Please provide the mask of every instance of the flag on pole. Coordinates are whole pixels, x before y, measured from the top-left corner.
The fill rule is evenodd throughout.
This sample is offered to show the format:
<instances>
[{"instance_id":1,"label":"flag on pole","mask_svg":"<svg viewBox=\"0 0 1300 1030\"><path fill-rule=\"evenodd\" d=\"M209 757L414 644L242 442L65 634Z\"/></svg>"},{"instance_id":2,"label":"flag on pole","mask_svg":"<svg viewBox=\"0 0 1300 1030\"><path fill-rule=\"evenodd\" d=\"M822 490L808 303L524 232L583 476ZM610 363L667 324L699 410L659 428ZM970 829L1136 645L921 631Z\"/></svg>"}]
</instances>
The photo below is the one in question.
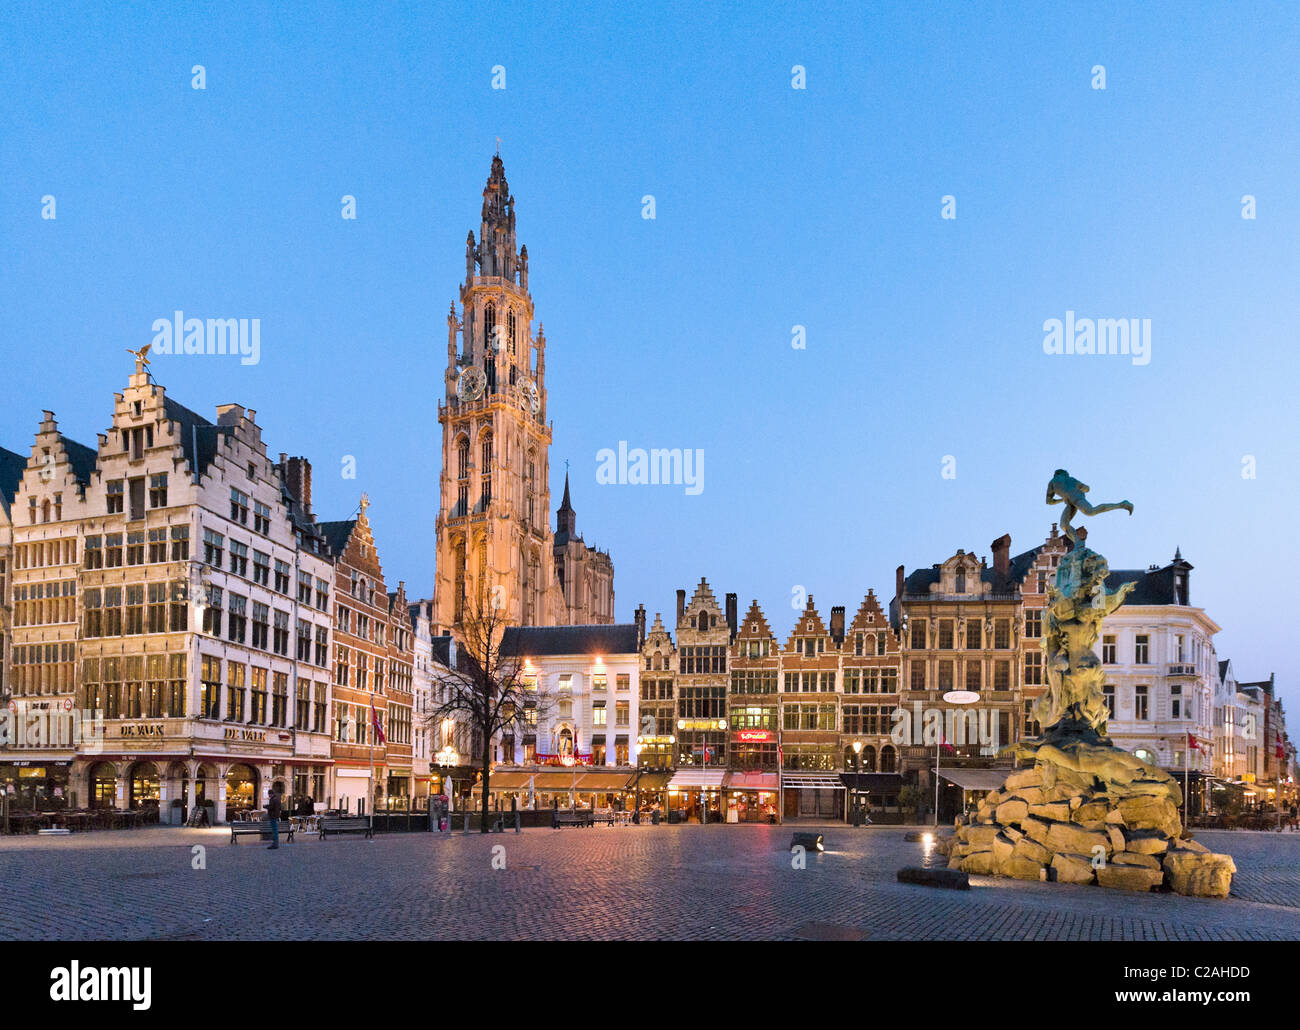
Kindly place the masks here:
<instances>
[{"instance_id":1,"label":"flag on pole","mask_svg":"<svg viewBox=\"0 0 1300 1030\"><path fill-rule=\"evenodd\" d=\"M1285 758L1285 751L1282 739L1279 737L1277 742L1275 754L1277 759L1281 760Z\"/></svg>"},{"instance_id":2,"label":"flag on pole","mask_svg":"<svg viewBox=\"0 0 1300 1030\"><path fill-rule=\"evenodd\" d=\"M941 728L941 746L944 751L948 753L955 753L955 748L947 742L945 733Z\"/></svg>"},{"instance_id":3,"label":"flag on pole","mask_svg":"<svg viewBox=\"0 0 1300 1030\"><path fill-rule=\"evenodd\" d=\"M1188 739L1188 745L1189 749L1193 749L1204 752L1204 746L1195 735L1189 732L1187 735Z\"/></svg>"},{"instance_id":4,"label":"flag on pole","mask_svg":"<svg viewBox=\"0 0 1300 1030\"><path fill-rule=\"evenodd\" d=\"M370 704L372 720L372 725L377 741L381 744L386 744L386 737L383 730L379 716L375 708L373 697L370 700Z\"/></svg>"}]
</instances>

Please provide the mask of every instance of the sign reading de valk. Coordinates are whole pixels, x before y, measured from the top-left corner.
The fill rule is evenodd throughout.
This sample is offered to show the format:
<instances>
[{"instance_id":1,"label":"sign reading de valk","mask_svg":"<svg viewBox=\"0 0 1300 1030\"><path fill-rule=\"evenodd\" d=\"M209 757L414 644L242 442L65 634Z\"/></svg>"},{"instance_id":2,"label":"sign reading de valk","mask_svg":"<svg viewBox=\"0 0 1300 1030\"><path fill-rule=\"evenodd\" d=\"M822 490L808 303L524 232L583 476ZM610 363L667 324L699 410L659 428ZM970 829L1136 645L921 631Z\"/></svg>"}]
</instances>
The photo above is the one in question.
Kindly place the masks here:
<instances>
[{"instance_id":1,"label":"sign reading de valk","mask_svg":"<svg viewBox=\"0 0 1300 1030\"><path fill-rule=\"evenodd\" d=\"M134 724L125 724L120 727L119 732L120 737L132 737L139 738L164 736L164 725L160 723L138 723Z\"/></svg>"}]
</instances>

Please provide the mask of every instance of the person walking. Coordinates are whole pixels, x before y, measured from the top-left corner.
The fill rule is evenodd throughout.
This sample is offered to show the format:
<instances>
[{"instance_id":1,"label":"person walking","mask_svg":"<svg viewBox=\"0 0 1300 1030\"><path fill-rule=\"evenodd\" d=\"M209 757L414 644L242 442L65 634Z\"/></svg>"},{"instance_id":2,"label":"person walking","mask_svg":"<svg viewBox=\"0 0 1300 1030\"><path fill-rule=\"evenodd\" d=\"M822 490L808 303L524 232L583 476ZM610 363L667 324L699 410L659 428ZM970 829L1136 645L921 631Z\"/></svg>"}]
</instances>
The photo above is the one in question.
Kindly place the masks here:
<instances>
[{"instance_id":1,"label":"person walking","mask_svg":"<svg viewBox=\"0 0 1300 1030\"><path fill-rule=\"evenodd\" d=\"M282 804L279 783L273 785L269 797L267 809L267 815L270 825L272 843L268 846L268 850L274 850L279 848L278 837L278 823L282 809Z\"/></svg>"}]
</instances>

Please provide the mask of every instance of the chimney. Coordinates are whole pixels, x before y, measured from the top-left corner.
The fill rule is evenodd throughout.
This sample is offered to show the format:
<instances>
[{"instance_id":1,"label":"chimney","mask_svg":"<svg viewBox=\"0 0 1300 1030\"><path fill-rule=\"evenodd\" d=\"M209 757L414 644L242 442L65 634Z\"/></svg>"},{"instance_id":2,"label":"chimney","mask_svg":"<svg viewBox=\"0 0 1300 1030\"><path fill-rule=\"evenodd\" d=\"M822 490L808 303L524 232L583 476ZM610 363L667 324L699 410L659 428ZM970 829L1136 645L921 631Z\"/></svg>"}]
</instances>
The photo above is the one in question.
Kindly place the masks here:
<instances>
[{"instance_id":1,"label":"chimney","mask_svg":"<svg viewBox=\"0 0 1300 1030\"><path fill-rule=\"evenodd\" d=\"M738 597L736 593L727 593L725 600L726 619L730 630L730 639L734 642L738 632Z\"/></svg>"},{"instance_id":2,"label":"chimney","mask_svg":"<svg viewBox=\"0 0 1300 1030\"><path fill-rule=\"evenodd\" d=\"M677 599L677 626L681 626L684 616L686 591L683 589L678 589L676 593Z\"/></svg>"},{"instance_id":3,"label":"chimney","mask_svg":"<svg viewBox=\"0 0 1300 1030\"><path fill-rule=\"evenodd\" d=\"M896 570L896 597L901 602L903 597L904 591L905 574L904 565L899 565Z\"/></svg>"},{"instance_id":4,"label":"chimney","mask_svg":"<svg viewBox=\"0 0 1300 1030\"><path fill-rule=\"evenodd\" d=\"M996 581L1000 584L1004 584L1010 574L1009 553L1011 541L1010 534L1005 534L992 542L991 546L993 554L993 568Z\"/></svg>"},{"instance_id":5,"label":"chimney","mask_svg":"<svg viewBox=\"0 0 1300 1030\"><path fill-rule=\"evenodd\" d=\"M639 651L644 645L646 634L646 611L643 603L636 608L634 615L634 621L636 628L637 646Z\"/></svg>"},{"instance_id":6,"label":"chimney","mask_svg":"<svg viewBox=\"0 0 1300 1030\"><path fill-rule=\"evenodd\" d=\"M311 464L305 457L289 457L285 466L285 475L286 483L292 496L298 501L306 513L311 513Z\"/></svg>"},{"instance_id":7,"label":"chimney","mask_svg":"<svg viewBox=\"0 0 1300 1030\"><path fill-rule=\"evenodd\" d=\"M831 611L830 634L837 645L842 644L845 634L845 606L834 606Z\"/></svg>"}]
</instances>

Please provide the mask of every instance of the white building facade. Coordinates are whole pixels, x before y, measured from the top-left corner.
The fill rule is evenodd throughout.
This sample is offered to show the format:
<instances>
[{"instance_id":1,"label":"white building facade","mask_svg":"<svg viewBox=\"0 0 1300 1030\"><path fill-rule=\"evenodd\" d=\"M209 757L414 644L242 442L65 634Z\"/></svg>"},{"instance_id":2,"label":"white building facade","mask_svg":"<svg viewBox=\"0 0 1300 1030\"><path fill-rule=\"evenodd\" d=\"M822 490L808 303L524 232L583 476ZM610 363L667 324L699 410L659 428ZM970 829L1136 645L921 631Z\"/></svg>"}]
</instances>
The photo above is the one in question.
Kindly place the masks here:
<instances>
[{"instance_id":1,"label":"white building facade","mask_svg":"<svg viewBox=\"0 0 1300 1030\"><path fill-rule=\"evenodd\" d=\"M177 822L199 801L209 802L217 822L237 811L264 807L271 787L323 800L330 753L328 726L331 562L322 554L311 514L292 494L288 463L269 460L252 410L223 404L212 423L169 399L139 359L127 389L116 396L112 423L93 450L63 437L49 411L40 427L15 498L12 705L23 714L54 713L69 724L84 714L97 725L93 739L75 725L40 736L22 734L0 757L0 766L42 770L48 806L156 811L161 822Z\"/></svg>"},{"instance_id":2,"label":"white building facade","mask_svg":"<svg viewBox=\"0 0 1300 1030\"><path fill-rule=\"evenodd\" d=\"M523 807L542 807L552 802L586 804L601 808L619 805L636 771L642 632L638 623L555 627L524 627L508 629L502 645L506 653L519 658L524 685L541 699L538 706L526 711L513 733L503 734L496 749L501 761L489 780L492 794L517 797Z\"/></svg>"},{"instance_id":3,"label":"white building facade","mask_svg":"<svg viewBox=\"0 0 1300 1030\"><path fill-rule=\"evenodd\" d=\"M1110 712L1109 735L1117 746L1173 773L1210 774L1213 768L1215 735L1214 699L1219 677L1213 638L1221 628L1203 610L1189 604L1188 579L1192 566L1178 555L1168 565L1141 571L1111 572L1106 588L1113 590L1123 582L1136 582L1136 588L1116 612L1104 620L1099 648L1106 679L1104 688ZM1189 749L1189 734L1200 747Z\"/></svg>"}]
</instances>

